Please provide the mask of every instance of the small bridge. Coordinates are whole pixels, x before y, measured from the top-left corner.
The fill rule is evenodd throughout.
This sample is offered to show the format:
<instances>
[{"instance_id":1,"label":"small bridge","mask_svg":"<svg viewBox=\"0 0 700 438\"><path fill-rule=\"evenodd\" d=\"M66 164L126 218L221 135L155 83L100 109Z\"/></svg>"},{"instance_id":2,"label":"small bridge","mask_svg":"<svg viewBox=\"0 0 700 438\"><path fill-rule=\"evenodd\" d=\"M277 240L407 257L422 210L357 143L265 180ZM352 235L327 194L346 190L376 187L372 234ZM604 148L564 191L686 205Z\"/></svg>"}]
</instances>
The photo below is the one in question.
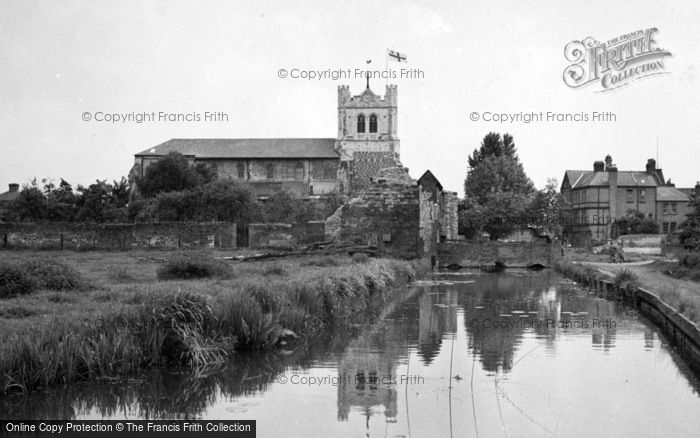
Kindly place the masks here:
<instances>
[{"instance_id":1,"label":"small bridge","mask_svg":"<svg viewBox=\"0 0 700 438\"><path fill-rule=\"evenodd\" d=\"M503 266L507 268L514 268L551 267L556 260L561 256L561 249L559 243L533 242L509 242L487 241L483 242L471 241L447 241L439 243L438 250L438 262L440 267L454 266L452 267L472 268L488 266Z\"/></svg>"}]
</instances>

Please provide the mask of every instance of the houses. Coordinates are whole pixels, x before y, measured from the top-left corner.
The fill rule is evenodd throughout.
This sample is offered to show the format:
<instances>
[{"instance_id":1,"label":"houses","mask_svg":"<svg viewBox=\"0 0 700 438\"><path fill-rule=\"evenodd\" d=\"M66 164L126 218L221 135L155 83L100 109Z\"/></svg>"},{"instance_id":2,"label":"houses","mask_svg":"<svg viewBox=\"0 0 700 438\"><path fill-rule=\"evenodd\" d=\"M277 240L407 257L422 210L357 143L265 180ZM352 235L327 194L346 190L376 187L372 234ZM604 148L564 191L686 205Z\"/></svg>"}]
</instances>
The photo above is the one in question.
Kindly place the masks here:
<instances>
[{"instance_id":1,"label":"houses","mask_svg":"<svg viewBox=\"0 0 700 438\"><path fill-rule=\"evenodd\" d=\"M655 159L648 159L644 171L628 171L618 170L609 154L604 160L594 162L592 170L566 170L561 187L561 194L571 207L571 213L565 225L567 239L575 246L584 246L604 242L613 237L613 224L630 211L639 212L646 218L657 222L661 233L673 233L685 219L690 210L689 202L693 189L679 189L665 179L662 169L657 168Z\"/></svg>"},{"instance_id":2,"label":"houses","mask_svg":"<svg viewBox=\"0 0 700 438\"><path fill-rule=\"evenodd\" d=\"M9 191L0 194L0 221L6 220L7 210L10 206L11 202L15 200L19 195L19 184L15 183L11 183L9 186Z\"/></svg>"}]
</instances>

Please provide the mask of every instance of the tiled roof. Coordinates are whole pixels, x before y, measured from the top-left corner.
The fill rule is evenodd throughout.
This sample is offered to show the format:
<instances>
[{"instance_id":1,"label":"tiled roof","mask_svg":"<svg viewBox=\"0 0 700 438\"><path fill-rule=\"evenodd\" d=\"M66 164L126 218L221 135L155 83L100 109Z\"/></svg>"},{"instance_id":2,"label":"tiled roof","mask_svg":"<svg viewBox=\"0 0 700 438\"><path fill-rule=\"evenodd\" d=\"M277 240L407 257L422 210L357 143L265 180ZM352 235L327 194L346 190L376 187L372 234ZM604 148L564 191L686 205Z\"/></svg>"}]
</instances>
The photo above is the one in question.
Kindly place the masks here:
<instances>
[{"instance_id":1,"label":"tiled roof","mask_svg":"<svg viewBox=\"0 0 700 438\"><path fill-rule=\"evenodd\" d=\"M14 200L19 196L19 192L15 191L10 191L0 194L0 202L9 202Z\"/></svg>"},{"instance_id":2,"label":"tiled roof","mask_svg":"<svg viewBox=\"0 0 700 438\"><path fill-rule=\"evenodd\" d=\"M667 201L682 202L688 202L690 199L688 195L682 192L678 189L674 187L667 187L663 186L657 188L657 202Z\"/></svg>"},{"instance_id":3,"label":"tiled roof","mask_svg":"<svg viewBox=\"0 0 700 438\"><path fill-rule=\"evenodd\" d=\"M193 155L199 158L314 158L339 159L339 155L334 148L336 139L328 138L304 138L290 139L286 138L268 139L259 139L172 139L136 154L136 156L156 156L165 155L171 152L178 152L184 155Z\"/></svg>"},{"instance_id":4,"label":"tiled roof","mask_svg":"<svg viewBox=\"0 0 700 438\"><path fill-rule=\"evenodd\" d=\"M604 172L585 171L567 170L565 176L568 180L572 188L588 187L609 186L609 172L603 171ZM617 171L617 185L619 186L655 187L659 185L655 177L642 171Z\"/></svg>"}]
</instances>

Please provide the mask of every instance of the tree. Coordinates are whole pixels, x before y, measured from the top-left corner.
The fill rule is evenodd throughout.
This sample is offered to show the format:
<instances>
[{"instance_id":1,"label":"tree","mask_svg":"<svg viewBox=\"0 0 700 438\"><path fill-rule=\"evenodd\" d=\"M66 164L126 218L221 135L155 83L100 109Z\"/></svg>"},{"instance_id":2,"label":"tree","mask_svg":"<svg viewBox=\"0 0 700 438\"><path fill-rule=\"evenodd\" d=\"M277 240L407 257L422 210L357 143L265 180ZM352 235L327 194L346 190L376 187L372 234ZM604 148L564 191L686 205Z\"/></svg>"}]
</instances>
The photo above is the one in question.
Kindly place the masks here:
<instances>
[{"instance_id":1,"label":"tree","mask_svg":"<svg viewBox=\"0 0 700 438\"><path fill-rule=\"evenodd\" d=\"M47 218L50 221L70 221L74 220L77 211L76 206L76 196L70 183L61 178L60 185L56 188L54 184L45 180L44 190L46 198Z\"/></svg>"},{"instance_id":2,"label":"tree","mask_svg":"<svg viewBox=\"0 0 700 438\"><path fill-rule=\"evenodd\" d=\"M615 238L621 235L632 234L657 234L659 229L658 224L655 220L645 217L644 213L631 209L621 218L617 219L613 225L613 235Z\"/></svg>"},{"instance_id":3,"label":"tree","mask_svg":"<svg viewBox=\"0 0 700 438\"><path fill-rule=\"evenodd\" d=\"M506 134L502 139L499 134L489 133L484 137L480 149L475 151L469 158L469 167L465 181L465 193L464 206L459 216L461 228L469 234L475 234L482 230L489 233L490 239L495 240L511 232L520 225L524 225L523 221L535 190L532 182L527 176L518 158L512 137Z\"/></svg>"},{"instance_id":4,"label":"tree","mask_svg":"<svg viewBox=\"0 0 700 438\"><path fill-rule=\"evenodd\" d=\"M129 201L130 189L129 184L127 178L123 177L119 181L113 180L112 188L110 195L110 203L113 207L118 208L122 208L126 207Z\"/></svg>"},{"instance_id":5,"label":"tree","mask_svg":"<svg viewBox=\"0 0 700 438\"><path fill-rule=\"evenodd\" d=\"M555 178L547 178L547 184L543 190L538 190L533 197L527 214L530 226L553 236L561 237L562 231L561 224L565 219L567 207L563 198L557 191L558 183Z\"/></svg>"},{"instance_id":6,"label":"tree","mask_svg":"<svg viewBox=\"0 0 700 438\"><path fill-rule=\"evenodd\" d=\"M281 190L272 195L270 199L264 203L261 209L262 217L262 221L270 223L278 222L287 223L298 223L313 220L315 211L314 205L310 202L304 201L292 193L286 190Z\"/></svg>"},{"instance_id":7,"label":"tree","mask_svg":"<svg viewBox=\"0 0 700 438\"><path fill-rule=\"evenodd\" d=\"M25 184L17 197L13 202L13 207L11 210L15 210L18 219L30 221L39 221L47 219L48 215L47 210L47 200L45 194L38 186L34 178L30 184Z\"/></svg>"},{"instance_id":8,"label":"tree","mask_svg":"<svg viewBox=\"0 0 700 438\"><path fill-rule=\"evenodd\" d=\"M106 180L99 180L87 187L78 186L79 195L75 205L78 207L77 220L82 221L87 221L102 222L113 217L109 214L110 201L111 199L112 186L106 183Z\"/></svg>"},{"instance_id":9,"label":"tree","mask_svg":"<svg viewBox=\"0 0 700 438\"><path fill-rule=\"evenodd\" d=\"M505 133L502 138L499 133L489 132L482 141L480 149L475 149L472 154L468 158L469 167L474 168L487 157L492 156L496 156L496 157L504 155L512 157L517 161L518 159L512 135Z\"/></svg>"},{"instance_id":10,"label":"tree","mask_svg":"<svg viewBox=\"0 0 700 438\"><path fill-rule=\"evenodd\" d=\"M684 248L693 251L700 251L700 195L696 186L696 193L692 198L690 204L692 211L687 216L688 219L680 226L680 230L679 239Z\"/></svg>"},{"instance_id":11,"label":"tree","mask_svg":"<svg viewBox=\"0 0 700 438\"><path fill-rule=\"evenodd\" d=\"M250 222L251 218L256 215L256 204L252 190L246 185L230 179L221 179L192 189L159 193L155 198L136 200L130 203L128 210L129 220L191 221L208 220L214 220L234 222L240 225L244 225Z\"/></svg>"},{"instance_id":12,"label":"tree","mask_svg":"<svg viewBox=\"0 0 700 438\"><path fill-rule=\"evenodd\" d=\"M195 166L191 166L185 156L177 152L170 152L146 168L144 177L137 180L137 186L141 195L147 198L153 197L162 192L180 191L194 188L211 181L216 177L215 170L200 162Z\"/></svg>"}]
</instances>

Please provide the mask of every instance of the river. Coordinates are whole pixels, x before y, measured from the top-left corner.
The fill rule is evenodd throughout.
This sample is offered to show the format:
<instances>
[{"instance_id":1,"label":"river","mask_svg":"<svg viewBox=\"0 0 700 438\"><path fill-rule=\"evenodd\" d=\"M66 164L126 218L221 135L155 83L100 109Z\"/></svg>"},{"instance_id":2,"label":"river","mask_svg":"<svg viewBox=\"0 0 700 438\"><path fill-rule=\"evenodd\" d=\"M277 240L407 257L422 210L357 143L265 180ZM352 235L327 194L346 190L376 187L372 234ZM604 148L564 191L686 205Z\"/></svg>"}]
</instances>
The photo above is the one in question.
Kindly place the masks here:
<instances>
[{"instance_id":1,"label":"river","mask_svg":"<svg viewBox=\"0 0 700 438\"><path fill-rule=\"evenodd\" d=\"M359 326L274 352L237 355L224 370L201 370L197 372L155 371L130 379L68 386L0 400L4 419L131 419L146 418L257 419L258 437L445 437L460 436L505 437L528 436L694 436L700 429L700 379L682 362L656 327L632 309L594 296L552 272L509 271L497 274L441 272L415 284L385 316L370 326Z\"/></svg>"}]
</instances>

